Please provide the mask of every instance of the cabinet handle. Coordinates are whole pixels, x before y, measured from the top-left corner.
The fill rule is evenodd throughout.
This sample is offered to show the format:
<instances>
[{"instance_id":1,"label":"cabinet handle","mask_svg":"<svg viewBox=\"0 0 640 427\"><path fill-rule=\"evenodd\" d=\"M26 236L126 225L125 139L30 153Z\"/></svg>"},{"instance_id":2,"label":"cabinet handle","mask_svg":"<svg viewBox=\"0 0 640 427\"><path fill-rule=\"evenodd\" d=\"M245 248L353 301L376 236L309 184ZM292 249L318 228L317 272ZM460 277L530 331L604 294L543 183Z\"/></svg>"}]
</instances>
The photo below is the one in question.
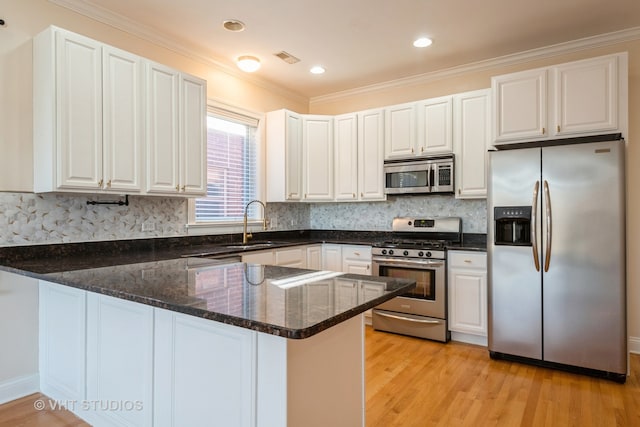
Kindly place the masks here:
<instances>
[{"instance_id":1,"label":"cabinet handle","mask_svg":"<svg viewBox=\"0 0 640 427\"><path fill-rule=\"evenodd\" d=\"M423 153L424 151L424 147L421 147L420 152Z\"/></svg>"},{"instance_id":2,"label":"cabinet handle","mask_svg":"<svg viewBox=\"0 0 640 427\"><path fill-rule=\"evenodd\" d=\"M100 179L98 182L98 188L102 188L104 182L103 179Z\"/></svg>"},{"instance_id":3,"label":"cabinet handle","mask_svg":"<svg viewBox=\"0 0 640 427\"><path fill-rule=\"evenodd\" d=\"M545 134L546 129L543 127L542 130L542 134Z\"/></svg>"},{"instance_id":4,"label":"cabinet handle","mask_svg":"<svg viewBox=\"0 0 640 427\"><path fill-rule=\"evenodd\" d=\"M354 255L359 256L360 256L360 253L358 252L354 252Z\"/></svg>"},{"instance_id":5,"label":"cabinet handle","mask_svg":"<svg viewBox=\"0 0 640 427\"><path fill-rule=\"evenodd\" d=\"M461 194L461 190L459 187L458 192L459 196Z\"/></svg>"},{"instance_id":6,"label":"cabinet handle","mask_svg":"<svg viewBox=\"0 0 640 427\"><path fill-rule=\"evenodd\" d=\"M364 194L362 193L360 193L360 197L363 198L364 196Z\"/></svg>"},{"instance_id":7,"label":"cabinet handle","mask_svg":"<svg viewBox=\"0 0 640 427\"><path fill-rule=\"evenodd\" d=\"M465 259L464 262L469 264L473 262L472 261L467 259Z\"/></svg>"},{"instance_id":8,"label":"cabinet handle","mask_svg":"<svg viewBox=\"0 0 640 427\"><path fill-rule=\"evenodd\" d=\"M112 182L113 181L109 180L106 185L107 188L110 189L112 184Z\"/></svg>"},{"instance_id":9,"label":"cabinet handle","mask_svg":"<svg viewBox=\"0 0 640 427\"><path fill-rule=\"evenodd\" d=\"M367 263L366 270L369 270L370 269L370 265L368 264Z\"/></svg>"},{"instance_id":10,"label":"cabinet handle","mask_svg":"<svg viewBox=\"0 0 640 427\"><path fill-rule=\"evenodd\" d=\"M181 191L184 192L186 191L186 185L184 185L181 187Z\"/></svg>"},{"instance_id":11,"label":"cabinet handle","mask_svg":"<svg viewBox=\"0 0 640 427\"><path fill-rule=\"evenodd\" d=\"M411 149L411 153L413 154L414 153L414 149L412 147Z\"/></svg>"},{"instance_id":12,"label":"cabinet handle","mask_svg":"<svg viewBox=\"0 0 640 427\"><path fill-rule=\"evenodd\" d=\"M355 198L356 198L356 194L354 193L352 193L352 197Z\"/></svg>"},{"instance_id":13,"label":"cabinet handle","mask_svg":"<svg viewBox=\"0 0 640 427\"><path fill-rule=\"evenodd\" d=\"M175 188L178 193L179 191L179 185L176 185Z\"/></svg>"},{"instance_id":14,"label":"cabinet handle","mask_svg":"<svg viewBox=\"0 0 640 427\"><path fill-rule=\"evenodd\" d=\"M557 125L557 132L560 132L561 130L561 129L560 125Z\"/></svg>"}]
</instances>

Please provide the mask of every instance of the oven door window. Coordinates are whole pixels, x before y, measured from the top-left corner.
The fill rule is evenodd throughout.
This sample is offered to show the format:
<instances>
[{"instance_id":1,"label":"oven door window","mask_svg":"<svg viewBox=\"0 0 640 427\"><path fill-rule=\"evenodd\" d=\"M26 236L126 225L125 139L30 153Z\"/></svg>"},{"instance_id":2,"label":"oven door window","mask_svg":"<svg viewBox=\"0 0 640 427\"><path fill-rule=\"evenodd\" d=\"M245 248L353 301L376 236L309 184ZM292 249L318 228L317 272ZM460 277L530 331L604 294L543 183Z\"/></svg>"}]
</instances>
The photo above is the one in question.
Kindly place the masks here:
<instances>
[{"instance_id":1,"label":"oven door window","mask_svg":"<svg viewBox=\"0 0 640 427\"><path fill-rule=\"evenodd\" d=\"M416 287L408 293L402 295L402 296L434 301L436 299L435 284L435 270L423 269L407 268L392 266L380 266L379 275L382 276L408 279L416 281Z\"/></svg>"}]
</instances>

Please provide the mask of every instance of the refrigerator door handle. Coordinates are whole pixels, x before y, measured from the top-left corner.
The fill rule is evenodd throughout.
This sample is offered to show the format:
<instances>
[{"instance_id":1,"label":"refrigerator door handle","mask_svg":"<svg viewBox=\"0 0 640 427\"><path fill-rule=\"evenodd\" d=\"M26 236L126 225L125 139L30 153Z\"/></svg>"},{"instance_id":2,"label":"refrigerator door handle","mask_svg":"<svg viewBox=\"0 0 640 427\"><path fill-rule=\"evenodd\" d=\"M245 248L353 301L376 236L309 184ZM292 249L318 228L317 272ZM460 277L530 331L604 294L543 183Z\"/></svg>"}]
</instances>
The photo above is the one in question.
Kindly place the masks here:
<instances>
[{"instance_id":1,"label":"refrigerator door handle","mask_svg":"<svg viewBox=\"0 0 640 427\"><path fill-rule=\"evenodd\" d=\"M545 179L544 183L545 205L546 229L546 243L545 260L544 271L548 272L549 268L551 252L552 238L552 210L550 200L550 193L548 183Z\"/></svg>"},{"instance_id":2,"label":"refrigerator door handle","mask_svg":"<svg viewBox=\"0 0 640 427\"><path fill-rule=\"evenodd\" d=\"M536 271L540 272L540 264L538 252L537 237L537 210L538 200L540 181L536 181L534 188L533 195L532 208L531 213L532 211L531 219L532 227L530 227L531 233L531 237L533 256Z\"/></svg>"}]
</instances>

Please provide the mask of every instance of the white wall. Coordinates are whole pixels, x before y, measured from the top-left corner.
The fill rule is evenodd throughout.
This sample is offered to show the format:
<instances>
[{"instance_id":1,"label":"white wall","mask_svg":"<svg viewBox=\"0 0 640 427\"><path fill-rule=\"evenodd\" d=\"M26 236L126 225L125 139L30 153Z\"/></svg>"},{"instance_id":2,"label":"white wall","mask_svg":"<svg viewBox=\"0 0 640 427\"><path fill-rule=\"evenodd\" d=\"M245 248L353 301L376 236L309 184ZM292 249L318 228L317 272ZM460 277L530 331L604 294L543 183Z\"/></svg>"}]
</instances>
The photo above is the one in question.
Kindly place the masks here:
<instances>
[{"instance_id":1,"label":"white wall","mask_svg":"<svg viewBox=\"0 0 640 427\"><path fill-rule=\"evenodd\" d=\"M38 362L38 281L34 279L0 271L0 404L39 391Z\"/></svg>"}]
</instances>

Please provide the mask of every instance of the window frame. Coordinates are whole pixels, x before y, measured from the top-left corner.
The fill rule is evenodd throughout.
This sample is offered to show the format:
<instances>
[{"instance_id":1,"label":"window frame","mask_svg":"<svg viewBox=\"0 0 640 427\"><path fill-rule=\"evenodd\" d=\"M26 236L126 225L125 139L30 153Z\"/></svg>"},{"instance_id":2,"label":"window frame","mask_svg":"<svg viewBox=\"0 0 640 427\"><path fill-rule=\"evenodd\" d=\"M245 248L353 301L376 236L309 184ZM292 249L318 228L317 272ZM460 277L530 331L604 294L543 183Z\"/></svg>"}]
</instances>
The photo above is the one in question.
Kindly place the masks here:
<instances>
[{"instance_id":1,"label":"window frame","mask_svg":"<svg viewBox=\"0 0 640 427\"><path fill-rule=\"evenodd\" d=\"M250 119L254 119L258 122L255 135L256 141L256 156L257 160L256 177L256 195L259 200L264 201L266 193L266 176L265 125L265 114L259 113L225 103L221 101L208 99L207 104L207 115L218 112L220 116L224 118L225 112L230 113L226 116L230 118L235 115L244 116ZM188 199L187 216L187 222L186 227L188 235L223 234L238 232L242 232L243 222L240 220L196 222L195 218L196 214L195 203L197 197ZM248 229L251 231L258 231L262 229L262 220L248 220Z\"/></svg>"}]
</instances>

